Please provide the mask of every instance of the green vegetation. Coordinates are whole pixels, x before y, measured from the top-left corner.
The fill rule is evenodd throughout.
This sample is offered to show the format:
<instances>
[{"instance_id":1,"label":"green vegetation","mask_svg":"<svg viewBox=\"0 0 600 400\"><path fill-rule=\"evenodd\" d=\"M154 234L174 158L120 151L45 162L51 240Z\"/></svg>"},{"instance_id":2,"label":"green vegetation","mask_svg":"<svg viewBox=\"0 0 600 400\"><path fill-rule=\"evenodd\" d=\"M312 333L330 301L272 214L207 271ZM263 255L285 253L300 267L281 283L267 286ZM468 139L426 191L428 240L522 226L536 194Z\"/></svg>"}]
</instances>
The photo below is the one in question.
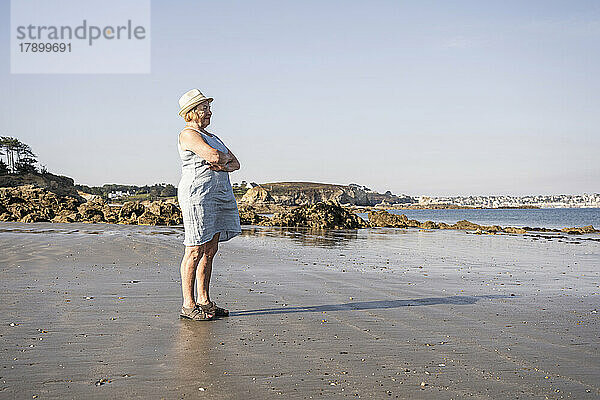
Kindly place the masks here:
<instances>
[{"instance_id":1,"label":"green vegetation","mask_svg":"<svg viewBox=\"0 0 600 400\"><path fill-rule=\"evenodd\" d=\"M177 189L173 184L161 183L149 186L147 185L143 186L112 184L107 184L100 186L91 187L86 185L75 185L76 189L86 193L98 195L105 199L116 201L141 200L154 200L167 198L177 196Z\"/></svg>"},{"instance_id":2,"label":"green vegetation","mask_svg":"<svg viewBox=\"0 0 600 400\"><path fill-rule=\"evenodd\" d=\"M247 181L242 181L241 184L237 183L233 183L232 186L234 194L236 198L240 198L250 189L247 185Z\"/></svg>"},{"instance_id":3,"label":"green vegetation","mask_svg":"<svg viewBox=\"0 0 600 400\"><path fill-rule=\"evenodd\" d=\"M30 146L20 141L16 138L5 136L1 136L0 139L0 174L8 174L38 173L45 174L47 171L45 167L38 168L35 164L37 163L36 155L33 152ZM5 162L1 156L5 156L6 160Z\"/></svg>"}]
</instances>

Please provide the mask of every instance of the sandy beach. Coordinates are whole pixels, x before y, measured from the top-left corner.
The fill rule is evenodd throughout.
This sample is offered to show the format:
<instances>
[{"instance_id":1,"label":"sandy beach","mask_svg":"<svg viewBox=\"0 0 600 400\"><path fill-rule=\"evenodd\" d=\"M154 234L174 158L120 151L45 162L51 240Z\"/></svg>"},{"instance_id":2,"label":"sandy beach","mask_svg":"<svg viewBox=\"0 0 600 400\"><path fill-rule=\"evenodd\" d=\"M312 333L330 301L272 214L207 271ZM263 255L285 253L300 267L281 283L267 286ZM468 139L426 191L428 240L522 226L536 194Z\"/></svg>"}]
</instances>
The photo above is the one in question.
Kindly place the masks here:
<instances>
[{"instance_id":1,"label":"sandy beach","mask_svg":"<svg viewBox=\"0 0 600 400\"><path fill-rule=\"evenodd\" d=\"M591 399L600 397L600 327L597 313L600 306L600 246L597 235L570 236L565 234L477 235L461 231L378 228L344 231L310 232L306 230L245 226L242 235L222 244L214 263L211 297L231 310L230 317L206 323L179 320L180 295L179 264L183 251L182 228L72 223L0 223L0 339L1 345L0 398L205 398L209 399L320 398L494 399L507 398Z\"/></svg>"}]
</instances>

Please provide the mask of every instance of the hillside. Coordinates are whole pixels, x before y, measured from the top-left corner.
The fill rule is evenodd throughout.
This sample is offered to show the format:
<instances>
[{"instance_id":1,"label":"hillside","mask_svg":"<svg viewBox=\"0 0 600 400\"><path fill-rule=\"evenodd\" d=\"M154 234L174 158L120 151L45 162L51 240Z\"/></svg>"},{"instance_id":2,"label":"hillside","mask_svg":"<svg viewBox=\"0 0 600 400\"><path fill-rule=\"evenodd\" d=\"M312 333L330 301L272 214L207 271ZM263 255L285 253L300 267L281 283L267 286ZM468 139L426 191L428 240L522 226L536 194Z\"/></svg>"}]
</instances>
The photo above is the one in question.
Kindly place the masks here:
<instances>
[{"instance_id":1,"label":"hillside","mask_svg":"<svg viewBox=\"0 0 600 400\"><path fill-rule=\"evenodd\" d=\"M390 204L399 204L414 203L415 199L408 196L397 196L387 192L383 194L372 191L366 187L353 184L347 185L331 184L312 182L271 182L258 185L248 190L240 200L242 203L261 208L267 208L271 206L296 206L331 201L340 205L374 206L381 203Z\"/></svg>"}]
</instances>

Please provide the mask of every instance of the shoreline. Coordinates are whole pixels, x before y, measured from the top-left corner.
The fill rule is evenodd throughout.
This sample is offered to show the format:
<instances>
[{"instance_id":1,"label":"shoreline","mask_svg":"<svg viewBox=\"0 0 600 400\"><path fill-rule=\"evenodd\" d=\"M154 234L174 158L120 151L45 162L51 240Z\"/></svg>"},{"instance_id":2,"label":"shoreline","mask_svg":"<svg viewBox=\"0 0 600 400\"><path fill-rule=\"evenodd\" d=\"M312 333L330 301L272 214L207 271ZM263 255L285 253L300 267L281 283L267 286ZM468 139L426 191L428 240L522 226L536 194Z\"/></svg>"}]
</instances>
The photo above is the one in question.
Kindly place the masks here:
<instances>
[{"instance_id":1,"label":"shoreline","mask_svg":"<svg viewBox=\"0 0 600 400\"><path fill-rule=\"evenodd\" d=\"M74 222L101 222L137 225L172 226L183 223L181 212L178 205L172 201L134 202L127 202L120 206L105 202L102 198L96 197L85 201L69 196L62 196L44 189L31 185L15 188L0 188L0 221L73 223ZM271 217L260 216L261 206L255 207L242 204L238 205L241 224L252 224L270 226L303 226L327 229L352 229L370 227L395 227L400 228L415 227L425 229L447 229L470 230L480 233L494 234L501 233L525 233L529 231L544 232L563 232L574 234L600 233L592 224L559 229L525 226L521 227L493 225L482 225L462 219L452 224L430 220L422 221L410 219L403 214L399 215L378 208L362 209L367 212L367 219L359 216L356 208L344 207L333 201L328 201L282 209Z\"/></svg>"}]
</instances>

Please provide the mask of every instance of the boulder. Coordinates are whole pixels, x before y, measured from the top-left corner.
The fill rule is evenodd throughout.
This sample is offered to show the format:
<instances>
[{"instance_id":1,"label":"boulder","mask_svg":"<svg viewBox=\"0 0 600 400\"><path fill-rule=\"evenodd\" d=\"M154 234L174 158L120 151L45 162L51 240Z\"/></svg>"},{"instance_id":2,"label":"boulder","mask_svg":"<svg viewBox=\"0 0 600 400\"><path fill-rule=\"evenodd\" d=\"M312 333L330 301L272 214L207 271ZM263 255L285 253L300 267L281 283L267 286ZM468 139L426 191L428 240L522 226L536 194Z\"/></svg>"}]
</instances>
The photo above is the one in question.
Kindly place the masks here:
<instances>
[{"instance_id":1,"label":"boulder","mask_svg":"<svg viewBox=\"0 0 600 400\"><path fill-rule=\"evenodd\" d=\"M164 219L148 210L147 209L144 213L137 218L137 224L140 225L165 225L165 223Z\"/></svg>"},{"instance_id":2,"label":"boulder","mask_svg":"<svg viewBox=\"0 0 600 400\"><path fill-rule=\"evenodd\" d=\"M502 227L497 225L494 225L490 226L481 226L481 229L487 232L492 233L502 232Z\"/></svg>"},{"instance_id":3,"label":"boulder","mask_svg":"<svg viewBox=\"0 0 600 400\"><path fill-rule=\"evenodd\" d=\"M130 201L124 203L119 212L119 222L126 224L136 224L138 219L145 212L145 208L141 203Z\"/></svg>"},{"instance_id":4,"label":"boulder","mask_svg":"<svg viewBox=\"0 0 600 400\"><path fill-rule=\"evenodd\" d=\"M79 205L78 209L78 213L81 219L79 220L82 222L90 222L92 223L107 222L105 218L103 209L105 205L104 201L101 197L97 197L87 202Z\"/></svg>"},{"instance_id":5,"label":"boulder","mask_svg":"<svg viewBox=\"0 0 600 400\"><path fill-rule=\"evenodd\" d=\"M355 229L369 226L369 223L365 221L360 217L332 201L321 202L311 205L300 206L289 211L277 213L271 218L260 223L260 225L275 226L290 226L308 227L318 229Z\"/></svg>"},{"instance_id":6,"label":"boulder","mask_svg":"<svg viewBox=\"0 0 600 400\"><path fill-rule=\"evenodd\" d=\"M455 223L456 224L451 225L452 229L467 230L481 230L482 227L479 225L471 222L467 220L461 220Z\"/></svg>"},{"instance_id":7,"label":"boulder","mask_svg":"<svg viewBox=\"0 0 600 400\"><path fill-rule=\"evenodd\" d=\"M268 190L261 186L256 186L248 190L247 190L240 200L240 204L241 203L249 205L253 205L263 203L270 203L275 202L273 198L270 194Z\"/></svg>"},{"instance_id":8,"label":"boulder","mask_svg":"<svg viewBox=\"0 0 600 400\"><path fill-rule=\"evenodd\" d=\"M82 219L80 214L67 209L63 209L65 210L60 210L57 215L56 215L52 218L51 222L60 223L70 223L79 221Z\"/></svg>"},{"instance_id":9,"label":"boulder","mask_svg":"<svg viewBox=\"0 0 600 400\"><path fill-rule=\"evenodd\" d=\"M428 220L420 224L420 228L427 229L438 229L439 227L440 226L436 223L432 221Z\"/></svg>"},{"instance_id":10,"label":"boulder","mask_svg":"<svg viewBox=\"0 0 600 400\"><path fill-rule=\"evenodd\" d=\"M238 207L240 219L240 223L243 225L255 225L259 224L264 221L268 221L270 219L260 215L256 213L255 209L250 205L240 204Z\"/></svg>"},{"instance_id":11,"label":"boulder","mask_svg":"<svg viewBox=\"0 0 600 400\"><path fill-rule=\"evenodd\" d=\"M390 213L384 210L380 210L374 211L368 210L368 219L372 226L383 227L392 227L405 228L409 226L409 219L403 214L399 215Z\"/></svg>"},{"instance_id":12,"label":"boulder","mask_svg":"<svg viewBox=\"0 0 600 400\"><path fill-rule=\"evenodd\" d=\"M105 221L109 223L118 223L119 221L119 217L120 207L118 206L112 206L108 204L104 204L101 208L101 210L104 216Z\"/></svg>"}]
</instances>

